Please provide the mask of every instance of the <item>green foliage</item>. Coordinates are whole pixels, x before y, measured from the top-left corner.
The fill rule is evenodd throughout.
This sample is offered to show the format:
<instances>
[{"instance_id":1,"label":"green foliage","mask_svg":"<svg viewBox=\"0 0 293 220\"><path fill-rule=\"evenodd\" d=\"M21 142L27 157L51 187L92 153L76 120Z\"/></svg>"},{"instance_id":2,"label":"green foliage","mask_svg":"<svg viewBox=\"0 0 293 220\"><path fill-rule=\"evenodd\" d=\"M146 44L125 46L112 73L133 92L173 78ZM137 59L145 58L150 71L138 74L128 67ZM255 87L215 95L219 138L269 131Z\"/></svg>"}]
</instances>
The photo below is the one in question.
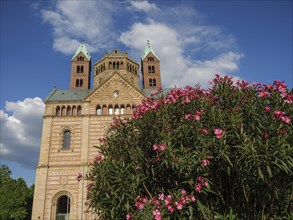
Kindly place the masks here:
<instances>
[{"instance_id":1,"label":"green foliage","mask_svg":"<svg viewBox=\"0 0 293 220\"><path fill-rule=\"evenodd\" d=\"M209 90L187 87L183 89L175 89L165 96L155 94L145 100L138 106L131 120L116 118L108 134L107 139L98 146L103 157L97 157L90 168L87 178L93 182L89 187L88 197L90 207L105 219L125 219L127 213L127 219L277 219L290 218L292 206L293 135L291 117L293 112L292 103L292 95L283 83L275 81L273 85L254 84L250 87L246 81L238 82L236 87L228 76L223 78L217 76L213 81L213 87Z\"/></svg>"},{"instance_id":2,"label":"green foliage","mask_svg":"<svg viewBox=\"0 0 293 220\"><path fill-rule=\"evenodd\" d=\"M0 168L0 219L3 220L15 219L13 220L22 219L31 219L32 205L34 185L28 188L25 182L22 178L14 179L11 178L11 172L7 165L1 165Z\"/></svg>"}]
</instances>

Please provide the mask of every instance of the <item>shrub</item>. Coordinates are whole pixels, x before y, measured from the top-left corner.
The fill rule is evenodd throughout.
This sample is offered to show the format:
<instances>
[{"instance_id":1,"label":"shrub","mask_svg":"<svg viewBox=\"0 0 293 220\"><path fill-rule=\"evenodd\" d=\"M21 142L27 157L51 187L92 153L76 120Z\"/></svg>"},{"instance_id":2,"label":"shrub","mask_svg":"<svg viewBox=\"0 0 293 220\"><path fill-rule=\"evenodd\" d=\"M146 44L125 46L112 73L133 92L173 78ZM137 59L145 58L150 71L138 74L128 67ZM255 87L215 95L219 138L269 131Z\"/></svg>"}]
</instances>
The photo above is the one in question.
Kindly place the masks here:
<instances>
[{"instance_id":1,"label":"shrub","mask_svg":"<svg viewBox=\"0 0 293 220\"><path fill-rule=\"evenodd\" d=\"M292 173L293 167L292 150L293 136L291 119L292 113L292 94L288 90L285 83L276 81L271 85L264 85L257 83L250 84L245 81L233 82L232 78L216 76L212 81L211 89L205 90L198 87L175 88L165 95L159 90L155 92L136 106L136 110L131 119L115 118L106 139L101 141L99 148L101 153L94 160L87 177L91 182L88 193L89 207L105 219L222 219L264 219L291 218L290 213L292 197Z\"/></svg>"}]
</instances>

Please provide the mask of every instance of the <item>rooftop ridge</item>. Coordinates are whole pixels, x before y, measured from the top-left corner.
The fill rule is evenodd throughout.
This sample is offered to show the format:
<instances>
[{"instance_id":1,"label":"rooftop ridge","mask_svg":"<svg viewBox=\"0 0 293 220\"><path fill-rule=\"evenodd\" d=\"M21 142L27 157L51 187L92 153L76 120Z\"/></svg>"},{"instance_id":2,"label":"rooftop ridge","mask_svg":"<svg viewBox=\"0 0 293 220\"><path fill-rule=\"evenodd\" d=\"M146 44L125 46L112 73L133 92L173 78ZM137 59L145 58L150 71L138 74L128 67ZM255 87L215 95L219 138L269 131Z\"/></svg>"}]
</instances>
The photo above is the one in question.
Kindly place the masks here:
<instances>
[{"instance_id":1,"label":"rooftop ridge","mask_svg":"<svg viewBox=\"0 0 293 220\"><path fill-rule=\"evenodd\" d=\"M81 52L86 56L89 61L91 58L91 57L85 45L86 44L81 44L76 51L73 57L72 56L72 60Z\"/></svg>"}]
</instances>

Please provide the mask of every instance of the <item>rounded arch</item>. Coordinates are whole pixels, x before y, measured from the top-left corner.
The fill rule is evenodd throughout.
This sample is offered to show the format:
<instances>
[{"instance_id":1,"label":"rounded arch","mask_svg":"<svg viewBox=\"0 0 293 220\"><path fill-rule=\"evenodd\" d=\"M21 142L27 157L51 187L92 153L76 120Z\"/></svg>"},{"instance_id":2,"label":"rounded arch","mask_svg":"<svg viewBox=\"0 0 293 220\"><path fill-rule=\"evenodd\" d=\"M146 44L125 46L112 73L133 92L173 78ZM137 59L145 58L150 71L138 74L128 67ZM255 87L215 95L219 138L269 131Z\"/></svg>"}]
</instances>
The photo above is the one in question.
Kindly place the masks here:
<instances>
[{"instance_id":1,"label":"rounded arch","mask_svg":"<svg viewBox=\"0 0 293 220\"><path fill-rule=\"evenodd\" d=\"M73 198L72 194L68 191L63 190L58 192L53 196L52 201L51 219L55 220L62 219L72 219L72 212L71 210L73 209L72 204L74 204Z\"/></svg>"},{"instance_id":2,"label":"rounded arch","mask_svg":"<svg viewBox=\"0 0 293 220\"><path fill-rule=\"evenodd\" d=\"M61 114L61 110L60 106L57 106L56 109L55 115L58 116L62 115Z\"/></svg>"},{"instance_id":3,"label":"rounded arch","mask_svg":"<svg viewBox=\"0 0 293 220\"><path fill-rule=\"evenodd\" d=\"M66 115L68 116L72 115L71 108L71 106L67 106Z\"/></svg>"},{"instance_id":4,"label":"rounded arch","mask_svg":"<svg viewBox=\"0 0 293 220\"><path fill-rule=\"evenodd\" d=\"M131 114L131 105L129 104L127 104L126 109L126 114Z\"/></svg>"},{"instance_id":5,"label":"rounded arch","mask_svg":"<svg viewBox=\"0 0 293 220\"><path fill-rule=\"evenodd\" d=\"M107 115L108 113L108 109L106 105L104 104L102 107L102 113L103 115Z\"/></svg>"},{"instance_id":6,"label":"rounded arch","mask_svg":"<svg viewBox=\"0 0 293 220\"><path fill-rule=\"evenodd\" d=\"M73 105L72 108L72 115L77 115L77 109L75 105Z\"/></svg>"},{"instance_id":7,"label":"rounded arch","mask_svg":"<svg viewBox=\"0 0 293 220\"><path fill-rule=\"evenodd\" d=\"M80 105L77 107L77 115L81 115L82 113L82 109Z\"/></svg>"},{"instance_id":8,"label":"rounded arch","mask_svg":"<svg viewBox=\"0 0 293 220\"><path fill-rule=\"evenodd\" d=\"M109 106L108 104L108 113L109 115L113 115L113 107L111 103Z\"/></svg>"},{"instance_id":9,"label":"rounded arch","mask_svg":"<svg viewBox=\"0 0 293 220\"><path fill-rule=\"evenodd\" d=\"M96 115L102 115L102 109L100 105L98 104L96 107Z\"/></svg>"},{"instance_id":10,"label":"rounded arch","mask_svg":"<svg viewBox=\"0 0 293 220\"><path fill-rule=\"evenodd\" d=\"M115 115L119 115L119 105L117 104L115 104L114 109L114 113Z\"/></svg>"},{"instance_id":11,"label":"rounded arch","mask_svg":"<svg viewBox=\"0 0 293 220\"><path fill-rule=\"evenodd\" d=\"M62 116L66 115L66 108L67 107L63 106L61 108L61 114Z\"/></svg>"},{"instance_id":12,"label":"rounded arch","mask_svg":"<svg viewBox=\"0 0 293 220\"><path fill-rule=\"evenodd\" d=\"M125 114L125 106L126 105L122 104L120 106L120 113L121 115Z\"/></svg>"}]
</instances>

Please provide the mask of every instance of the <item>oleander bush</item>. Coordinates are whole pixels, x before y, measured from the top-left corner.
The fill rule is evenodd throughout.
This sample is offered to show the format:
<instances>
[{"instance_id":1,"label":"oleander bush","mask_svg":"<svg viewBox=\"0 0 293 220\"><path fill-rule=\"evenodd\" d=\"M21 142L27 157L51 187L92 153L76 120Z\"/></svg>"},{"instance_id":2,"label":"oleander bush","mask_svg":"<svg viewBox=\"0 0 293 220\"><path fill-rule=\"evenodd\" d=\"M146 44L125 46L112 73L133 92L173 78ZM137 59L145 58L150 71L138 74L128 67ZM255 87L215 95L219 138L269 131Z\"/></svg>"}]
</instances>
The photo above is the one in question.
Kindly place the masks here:
<instances>
[{"instance_id":1,"label":"oleander bush","mask_svg":"<svg viewBox=\"0 0 293 220\"><path fill-rule=\"evenodd\" d=\"M293 135L291 118L293 112L292 101L293 97L292 93L283 82L274 81L272 85L256 83L250 84L245 81L233 82L233 78L217 76L211 82L211 88L206 90L199 87L176 88L164 95L161 88L136 106L136 110L130 119L115 118L106 138L102 140L98 147L101 153L96 157L91 166L87 178L92 181L88 186L88 202L90 209L98 214L104 219L261 219L292 219L292 205Z\"/></svg>"}]
</instances>

